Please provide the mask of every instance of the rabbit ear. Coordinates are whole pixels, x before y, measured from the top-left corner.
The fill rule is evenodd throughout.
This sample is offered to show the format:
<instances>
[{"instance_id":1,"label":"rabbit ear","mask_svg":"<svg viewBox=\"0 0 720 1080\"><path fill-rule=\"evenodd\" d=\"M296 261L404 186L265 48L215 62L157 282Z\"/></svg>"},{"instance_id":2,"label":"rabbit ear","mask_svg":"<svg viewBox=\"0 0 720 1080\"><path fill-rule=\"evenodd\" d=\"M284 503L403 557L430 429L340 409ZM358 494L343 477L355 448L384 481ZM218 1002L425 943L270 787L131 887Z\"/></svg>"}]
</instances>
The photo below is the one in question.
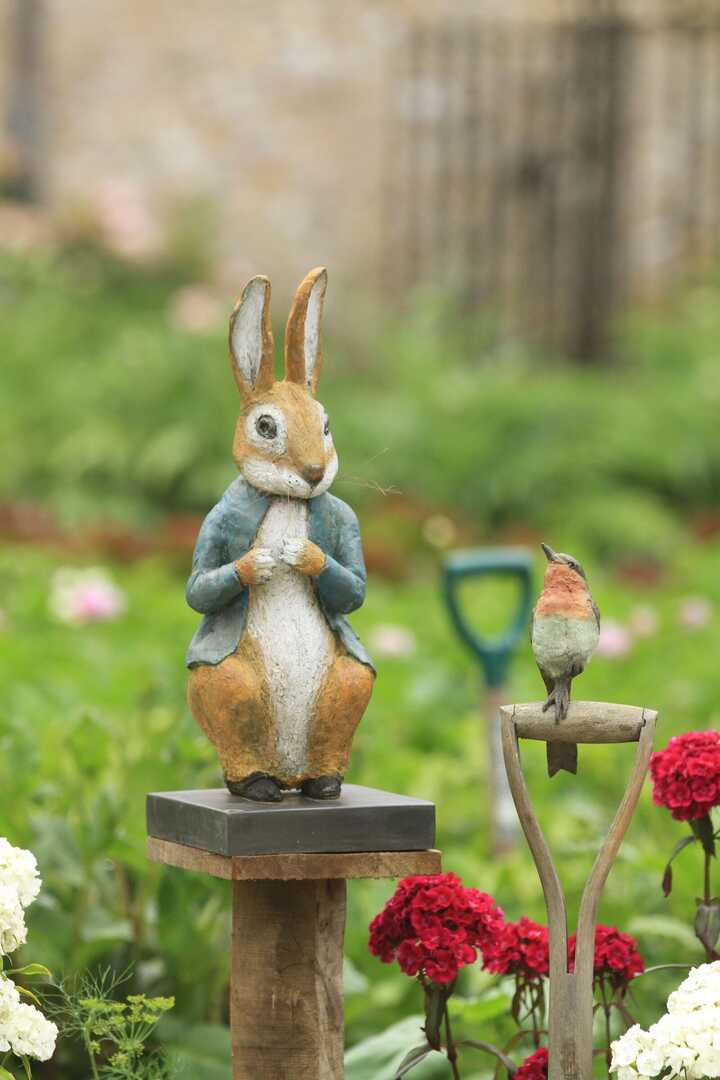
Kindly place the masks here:
<instances>
[{"instance_id":1,"label":"rabbit ear","mask_svg":"<svg viewBox=\"0 0 720 1080\"><path fill-rule=\"evenodd\" d=\"M321 267L313 270L307 275L297 290L287 323L285 337L285 369L287 380L306 386L314 395L317 387L322 361L320 326L327 283L327 270Z\"/></svg>"},{"instance_id":2,"label":"rabbit ear","mask_svg":"<svg viewBox=\"0 0 720 1080\"><path fill-rule=\"evenodd\" d=\"M270 389L274 382L274 346L270 316L270 303L271 287L269 279L263 276L256 276L247 283L231 315L229 329L229 342L232 370L241 393L246 395L257 389Z\"/></svg>"}]
</instances>

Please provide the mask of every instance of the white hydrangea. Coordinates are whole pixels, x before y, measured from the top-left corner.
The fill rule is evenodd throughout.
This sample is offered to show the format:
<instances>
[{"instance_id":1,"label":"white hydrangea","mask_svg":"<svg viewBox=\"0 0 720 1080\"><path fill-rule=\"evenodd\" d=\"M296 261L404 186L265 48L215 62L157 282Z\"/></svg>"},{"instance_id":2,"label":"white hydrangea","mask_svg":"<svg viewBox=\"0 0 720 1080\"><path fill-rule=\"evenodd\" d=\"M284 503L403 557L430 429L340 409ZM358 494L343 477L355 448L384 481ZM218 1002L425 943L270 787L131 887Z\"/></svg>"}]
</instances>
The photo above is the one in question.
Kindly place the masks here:
<instances>
[{"instance_id":1,"label":"white hydrangea","mask_svg":"<svg viewBox=\"0 0 720 1080\"><path fill-rule=\"evenodd\" d=\"M15 887L3 884L0 878L0 956L11 954L27 940L27 931L24 919L24 912Z\"/></svg>"},{"instance_id":2,"label":"white hydrangea","mask_svg":"<svg viewBox=\"0 0 720 1080\"><path fill-rule=\"evenodd\" d=\"M667 1070L667 1080L680 1076L685 1080L702 1080L720 1076L720 961L694 968L686 979L668 998L668 1012L646 1031L636 1024L612 1044L613 1056L611 1070L617 1074L617 1080L651 1080Z\"/></svg>"},{"instance_id":3,"label":"white hydrangea","mask_svg":"<svg viewBox=\"0 0 720 1080\"><path fill-rule=\"evenodd\" d=\"M34 901L40 892L41 882L35 857L30 851L14 847L10 843L6 838L0 836L0 884L15 888L21 905L26 908Z\"/></svg>"},{"instance_id":4,"label":"white hydrangea","mask_svg":"<svg viewBox=\"0 0 720 1080\"><path fill-rule=\"evenodd\" d=\"M12 1052L19 1057L26 1056L42 1061L50 1060L54 1052L58 1033L57 1026L46 1018L36 1007L22 1002L18 991L13 982L0 974L0 1053Z\"/></svg>"}]
</instances>

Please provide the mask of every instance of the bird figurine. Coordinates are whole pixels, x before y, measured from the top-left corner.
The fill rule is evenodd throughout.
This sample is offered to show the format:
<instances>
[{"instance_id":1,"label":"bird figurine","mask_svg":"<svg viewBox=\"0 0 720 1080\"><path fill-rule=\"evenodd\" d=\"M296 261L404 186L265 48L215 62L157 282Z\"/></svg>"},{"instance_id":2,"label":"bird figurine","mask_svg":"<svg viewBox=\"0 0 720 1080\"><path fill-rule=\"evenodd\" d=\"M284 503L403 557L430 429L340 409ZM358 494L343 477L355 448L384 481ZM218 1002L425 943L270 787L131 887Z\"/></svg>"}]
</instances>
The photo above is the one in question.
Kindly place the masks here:
<instances>
[{"instance_id":1,"label":"bird figurine","mask_svg":"<svg viewBox=\"0 0 720 1080\"><path fill-rule=\"evenodd\" d=\"M582 672L593 655L599 639L600 613L592 597L585 573L579 562L569 554L557 553L544 542L542 548L548 560L542 590L532 614L530 634L533 653L548 694L542 712L554 707L556 721L560 722L567 716L572 680ZM547 747L548 771L550 778L561 769L577 773L577 744L548 742Z\"/></svg>"}]
</instances>

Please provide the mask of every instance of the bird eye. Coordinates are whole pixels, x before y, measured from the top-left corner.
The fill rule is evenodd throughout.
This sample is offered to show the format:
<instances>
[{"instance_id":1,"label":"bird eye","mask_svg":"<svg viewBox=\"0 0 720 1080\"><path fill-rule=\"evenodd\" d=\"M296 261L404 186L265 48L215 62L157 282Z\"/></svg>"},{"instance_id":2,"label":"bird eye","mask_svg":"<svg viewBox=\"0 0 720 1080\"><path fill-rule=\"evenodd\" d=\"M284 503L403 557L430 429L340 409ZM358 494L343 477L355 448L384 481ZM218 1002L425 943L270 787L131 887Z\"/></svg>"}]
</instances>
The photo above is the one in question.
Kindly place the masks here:
<instances>
[{"instance_id":1,"label":"bird eye","mask_svg":"<svg viewBox=\"0 0 720 1080\"><path fill-rule=\"evenodd\" d=\"M267 439L274 439L277 435L277 425L274 419L270 415L264 414L256 420L256 429L259 435Z\"/></svg>"},{"instance_id":2,"label":"bird eye","mask_svg":"<svg viewBox=\"0 0 720 1080\"><path fill-rule=\"evenodd\" d=\"M325 419L323 432L324 430L324 435L327 436L330 434L330 428L329 419L326 417Z\"/></svg>"}]
</instances>

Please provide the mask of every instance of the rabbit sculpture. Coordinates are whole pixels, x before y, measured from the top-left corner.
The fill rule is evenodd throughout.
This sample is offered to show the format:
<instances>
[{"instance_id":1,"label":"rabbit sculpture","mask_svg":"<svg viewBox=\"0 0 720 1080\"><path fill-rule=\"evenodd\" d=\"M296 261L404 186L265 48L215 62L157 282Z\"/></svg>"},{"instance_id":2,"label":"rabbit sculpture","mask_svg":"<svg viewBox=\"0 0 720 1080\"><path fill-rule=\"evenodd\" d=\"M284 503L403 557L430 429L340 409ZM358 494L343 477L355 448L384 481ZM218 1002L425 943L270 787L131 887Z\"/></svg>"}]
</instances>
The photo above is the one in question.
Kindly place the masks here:
<instances>
[{"instance_id":1,"label":"rabbit sculpture","mask_svg":"<svg viewBox=\"0 0 720 1080\"><path fill-rule=\"evenodd\" d=\"M218 752L229 792L255 801L280 802L284 790L299 788L306 797L325 800L339 797L355 730L369 703L375 675L371 660L344 616L362 606L366 575L357 517L350 508L328 491L337 473L338 461L326 412L315 396L321 369L321 323L327 276L323 267L308 273L295 295L285 331L285 380L275 381L269 279L257 276L247 284L230 318L229 340L231 364L242 404L232 450L239 475L205 519L198 537L186 593L189 605L204 616L188 650L188 700L193 715Z\"/></svg>"}]
</instances>

